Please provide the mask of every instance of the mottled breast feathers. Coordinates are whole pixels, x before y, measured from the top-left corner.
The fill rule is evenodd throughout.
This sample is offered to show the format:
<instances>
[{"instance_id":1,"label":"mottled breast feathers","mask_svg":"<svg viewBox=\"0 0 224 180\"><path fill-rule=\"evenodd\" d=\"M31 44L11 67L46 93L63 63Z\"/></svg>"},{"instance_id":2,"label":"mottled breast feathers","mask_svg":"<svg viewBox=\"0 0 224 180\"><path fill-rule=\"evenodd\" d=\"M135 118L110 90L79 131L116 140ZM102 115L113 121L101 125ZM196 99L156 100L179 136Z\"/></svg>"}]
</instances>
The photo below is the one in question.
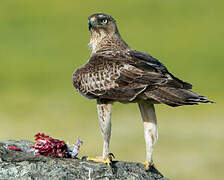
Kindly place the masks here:
<instances>
[{"instance_id":1,"label":"mottled breast feathers","mask_svg":"<svg viewBox=\"0 0 224 180\"><path fill-rule=\"evenodd\" d=\"M190 89L191 85L180 80L170 74L164 65L156 59L149 55L145 53L138 51L130 50L125 51L105 51L99 52L92 54L88 62L80 68L75 71L73 75L73 85L80 93L88 98L94 98L110 100L115 101L126 102L130 102L135 100L139 95L143 95L145 91L152 90L159 87L173 87L177 88Z\"/></svg>"}]
</instances>

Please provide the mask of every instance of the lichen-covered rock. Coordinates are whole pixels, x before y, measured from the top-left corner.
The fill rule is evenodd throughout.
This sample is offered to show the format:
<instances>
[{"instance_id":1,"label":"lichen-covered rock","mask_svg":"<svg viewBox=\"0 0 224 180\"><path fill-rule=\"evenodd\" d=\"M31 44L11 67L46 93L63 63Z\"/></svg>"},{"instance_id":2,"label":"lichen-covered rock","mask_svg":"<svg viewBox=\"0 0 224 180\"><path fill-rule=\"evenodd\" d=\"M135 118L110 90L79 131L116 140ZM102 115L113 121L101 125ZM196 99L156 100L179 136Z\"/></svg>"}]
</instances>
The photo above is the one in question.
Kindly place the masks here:
<instances>
[{"instance_id":1,"label":"lichen-covered rock","mask_svg":"<svg viewBox=\"0 0 224 180\"><path fill-rule=\"evenodd\" d=\"M154 168L147 172L146 172L143 164L137 163L126 162L118 161L114 161L111 167L109 167L105 164L99 163L95 163L91 161L82 160L78 159L66 158L57 158L42 156L36 156L31 153L28 153L16 151L11 151L4 147L6 144L11 145L15 145L22 148L29 148L33 143L29 141L21 140L19 141L8 141L0 143L0 180L4 179L11 180L9 179L40 180L71 180L93 180L97 179L108 180L122 179L139 180L147 179L150 180L169 180L165 178Z\"/></svg>"}]
</instances>

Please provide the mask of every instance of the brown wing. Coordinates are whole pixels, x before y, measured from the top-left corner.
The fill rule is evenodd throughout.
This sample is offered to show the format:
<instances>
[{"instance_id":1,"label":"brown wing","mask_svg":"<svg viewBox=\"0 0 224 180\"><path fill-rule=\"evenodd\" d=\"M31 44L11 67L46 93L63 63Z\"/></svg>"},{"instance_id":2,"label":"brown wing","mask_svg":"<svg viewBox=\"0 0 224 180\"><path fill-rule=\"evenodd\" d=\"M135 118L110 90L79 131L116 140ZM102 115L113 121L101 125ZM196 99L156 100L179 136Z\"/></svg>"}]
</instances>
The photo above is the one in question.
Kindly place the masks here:
<instances>
[{"instance_id":1,"label":"brown wing","mask_svg":"<svg viewBox=\"0 0 224 180\"><path fill-rule=\"evenodd\" d=\"M147 89L160 86L164 86L180 88L184 88L187 83L185 83L171 75L167 70L164 65L157 60L154 59L150 60L140 57L141 54L138 54L138 51L120 52L122 51L111 52L113 51L107 51L103 52L100 52L92 55L89 60L85 65L74 72L73 77L73 84L76 89L83 95L89 98L99 98L120 101L131 101L135 99L139 94L143 92Z\"/></svg>"},{"instance_id":2,"label":"brown wing","mask_svg":"<svg viewBox=\"0 0 224 180\"><path fill-rule=\"evenodd\" d=\"M150 72L152 68L158 73L163 74L166 78L167 76L165 83L159 85L162 86L167 86L171 87L187 89L191 89L192 87L192 85L190 83L184 82L181 80L172 75L162 63L158 60L150 55L146 53L134 50L133 50L129 52L130 56L134 59L134 62L135 66L148 72L149 70Z\"/></svg>"},{"instance_id":3,"label":"brown wing","mask_svg":"<svg viewBox=\"0 0 224 180\"><path fill-rule=\"evenodd\" d=\"M138 59L137 63L138 65L137 66L141 69L145 69L147 72L149 67L153 67L156 71L157 72L162 74L166 76L167 78L165 82L157 84L154 84L150 86L144 91L144 95L159 102L172 106L192 105L200 103L213 103L210 101L208 101L206 97L193 92L188 89L192 89L192 85L179 79L175 77L170 73L168 71L164 65L156 59L151 56L148 54L142 52L136 51L130 51L130 55L134 58Z\"/></svg>"},{"instance_id":4,"label":"brown wing","mask_svg":"<svg viewBox=\"0 0 224 180\"><path fill-rule=\"evenodd\" d=\"M125 63L118 57L115 57L107 54L99 53L100 54L95 54L91 56L89 60L85 65L74 72L73 77L73 85L80 93L88 98L98 98L114 100L123 101L129 101L135 97L139 93L144 90L147 85L143 84L138 84L134 83L134 79L140 76L140 72L134 70L129 72L129 70L125 69L126 67Z\"/></svg>"}]
</instances>

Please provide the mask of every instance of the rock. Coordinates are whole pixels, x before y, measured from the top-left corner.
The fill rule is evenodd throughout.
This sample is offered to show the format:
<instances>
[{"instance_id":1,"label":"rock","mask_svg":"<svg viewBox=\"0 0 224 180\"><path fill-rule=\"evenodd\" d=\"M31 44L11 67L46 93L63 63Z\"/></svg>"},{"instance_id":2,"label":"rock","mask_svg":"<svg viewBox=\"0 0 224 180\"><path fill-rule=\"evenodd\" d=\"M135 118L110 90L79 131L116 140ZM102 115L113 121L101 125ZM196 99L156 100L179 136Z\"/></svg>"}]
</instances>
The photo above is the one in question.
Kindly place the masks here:
<instances>
[{"instance_id":1,"label":"rock","mask_svg":"<svg viewBox=\"0 0 224 180\"><path fill-rule=\"evenodd\" d=\"M12 179L39 180L79 180L93 180L97 179L106 180L125 179L136 180L141 180L145 179L152 180L168 180L157 170L153 167L150 171L146 171L144 165L137 163L133 162L113 161L112 167L108 167L106 164L100 163L96 163L89 161L79 159L65 158L57 158L42 156L36 156L31 153L27 153L19 151L14 151L8 150L5 146L6 144L11 145L15 145L22 148L29 148L29 146L33 145L33 142L23 140L15 141L12 140L4 142L0 142L0 180L4 179L8 180Z\"/></svg>"}]
</instances>

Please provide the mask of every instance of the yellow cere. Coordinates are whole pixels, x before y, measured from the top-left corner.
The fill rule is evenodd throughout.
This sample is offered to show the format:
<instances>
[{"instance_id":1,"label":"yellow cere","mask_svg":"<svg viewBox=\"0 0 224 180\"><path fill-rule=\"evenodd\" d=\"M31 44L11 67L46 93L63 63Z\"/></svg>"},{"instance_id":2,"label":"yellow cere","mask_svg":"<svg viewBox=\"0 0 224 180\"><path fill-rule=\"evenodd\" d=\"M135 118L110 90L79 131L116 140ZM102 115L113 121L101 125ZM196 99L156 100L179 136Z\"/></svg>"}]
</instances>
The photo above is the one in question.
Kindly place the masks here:
<instances>
[{"instance_id":1,"label":"yellow cere","mask_svg":"<svg viewBox=\"0 0 224 180\"><path fill-rule=\"evenodd\" d=\"M94 17L93 17L89 20L93 22L94 22L96 18Z\"/></svg>"}]
</instances>

